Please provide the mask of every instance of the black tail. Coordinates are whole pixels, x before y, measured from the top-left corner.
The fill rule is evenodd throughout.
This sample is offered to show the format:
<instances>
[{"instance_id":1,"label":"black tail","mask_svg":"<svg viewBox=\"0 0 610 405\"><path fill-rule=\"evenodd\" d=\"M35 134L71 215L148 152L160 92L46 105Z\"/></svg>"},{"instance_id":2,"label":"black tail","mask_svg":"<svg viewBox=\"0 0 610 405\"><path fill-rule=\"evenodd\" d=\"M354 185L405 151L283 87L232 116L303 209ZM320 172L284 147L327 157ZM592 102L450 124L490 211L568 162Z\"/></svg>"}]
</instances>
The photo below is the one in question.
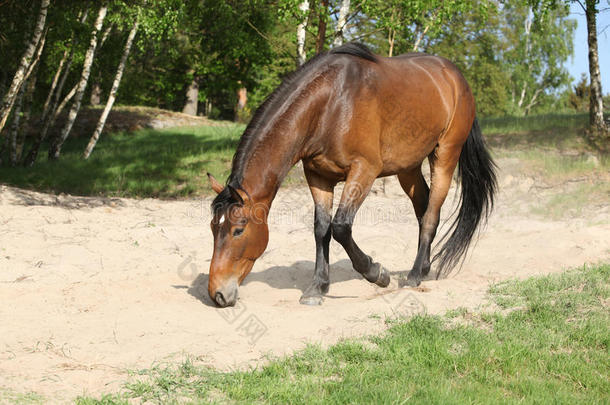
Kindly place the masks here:
<instances>
[{"instance_id":1,"label":"black tail","mask_svg":"<svg viewBox=\"0 0 610 405\"><path fill-rule=\"evenodd\" d=\"M494 198L497 189L496 174L496 167L486 147L477 118L475 118L472 128L460 154L458 169L458 181L461 185L461 193L458 208L459 212L448 231L440 240L441 248L432 260L438 260L438 268L437 277L448 274L460 261L466 253L478 226L482 219L486 221L493 208Z\"/></svg>"}]
</instances>

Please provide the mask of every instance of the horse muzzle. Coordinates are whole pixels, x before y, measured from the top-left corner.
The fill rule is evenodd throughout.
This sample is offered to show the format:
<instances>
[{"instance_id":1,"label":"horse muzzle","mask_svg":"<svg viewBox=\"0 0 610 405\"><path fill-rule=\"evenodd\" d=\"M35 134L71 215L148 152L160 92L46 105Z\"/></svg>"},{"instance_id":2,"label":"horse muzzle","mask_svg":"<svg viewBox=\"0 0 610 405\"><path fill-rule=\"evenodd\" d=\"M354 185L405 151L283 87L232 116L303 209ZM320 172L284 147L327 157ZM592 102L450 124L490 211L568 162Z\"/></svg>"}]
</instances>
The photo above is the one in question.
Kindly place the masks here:
<instances>
[{"instance_id":1,"label":"horse muzzle","mask_svg":"<svg viewBox=\"0 0 610 405\"><path fill-rule=\"evenodd\" d=\"M231 283L223 288L218 288L214 293L210 295L213 300L218 306L223 308L226 307L233 306L236 304L238 296L238 287L237 283Z\"/></svg>"}]
</instances>

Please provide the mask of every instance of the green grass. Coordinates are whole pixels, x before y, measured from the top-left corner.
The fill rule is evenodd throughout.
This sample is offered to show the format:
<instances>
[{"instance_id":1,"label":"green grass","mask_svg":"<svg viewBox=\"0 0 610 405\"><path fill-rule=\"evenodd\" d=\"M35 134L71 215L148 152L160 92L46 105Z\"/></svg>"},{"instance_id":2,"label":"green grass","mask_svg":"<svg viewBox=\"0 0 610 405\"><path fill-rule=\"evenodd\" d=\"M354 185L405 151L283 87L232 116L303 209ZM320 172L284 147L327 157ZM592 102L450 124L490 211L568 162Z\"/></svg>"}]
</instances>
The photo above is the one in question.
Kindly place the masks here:
<instances>
[{"instance_id":1,"label":"green grass","mask_svg":"<svg viewBox=\"0 0 610 405\"><path fill-rule=\"evenodd\" d=\"M541 217L558 220L566 218L580 217L586 209L591 212L595 212L594 207L599 207L606 206L610 193L610 182L601 182L595 183L587 182L578 184L560 193L556 193L541 200L537 205L532 207L531 212Z\"/></svg>"},{"instance_id":2,"label":"green grass","mask_svg":"<svg viewBox=\"0 0 610 405\"><path fill-rule=\"evenodd\" d=\"M311 404L334 403L435 403L439 404L502 403L518 403L603 404L610 400L610 310L610 264L571 270L562 274L502 283L491 288L490 294L501 310L491 313L471 313L462 308L443 316L420 316L394 324L384 336L342 342L324 350L314 345L291 357L273 361L259 369L243 372L221 373L189 362L139 371L119 394L109 394L99 399L78 397L78 404L126 404L130 400L154 403L295 403Z\"/></svg>"},{"instance_id":3,"label":"green grass","mask_svg":"<svg viewBox=\"0 0 610 405\"><path fill-rule=\"evenodd\" d=\"M45 402L43 397L38 394L32 392L26 393L17 393L11 390L6 389L0 387L0 404L9 403L17 405L23 405L44 404Z\"/></svg>"},{"instance_id":4,"label":"green grass","mask_svg":"<svg viewBox=\"0 0 610 405\"><path fill-rule=\"evenodd\" d=\"M494 158L515 158L519 160L519 167L515 169L517 175L522 174L536 178L541 181L548 184L557 183L569 180L588 178L595 180L605 181L610 174L610 156L606 155L586 154L562 154L557 151L538 149L540 148L531 148L523 150L515 149L510 150L504 149L497 149L493 151Z\"/></svg>"},{"instance_id":5,"label":"green grass","mask_svg":"<svg viewBox=\"0 0 610 405\"><path fill-rule=\"evenodd\" d=\"M566 112L565 113L534 115L523 117L514 117L510 116L493 118L485 118L481 120L482 130L491 146L507 148L528 147L534 146L557 150L574 149L582 150L588 148L583 136L588 123L588 114L582 113Z\"/></svg>"},{"instance_id":6,"label":"green grass","mask_svg":"<svg viewBox=\"0 0 610 405\"><path fill-rule=\"evenodd\" d=\"M0 167L0 183L41 191L82 195L93 195L166 198L202 194L210 191L206 174L207 170L223 181L228 176L232 157L244 125L190 127L159 130L140 130L133 133L121 133L102 137L88 161L81 158L87 139L71 139L67 142L59 160L50 163L46 159L46 144L42 149L38 160L32 168L16 168Z\"/></svg>"},{"instance_id":7,"label":"green grass","mask_svg":"<svg viewBox=\"0 0 610 405\"><path fill-rule=\"evenodd\" d=\"M495 158L504 158L517 159L518 164L509 165L508 174L518 178L532 178L537 188L537 203L529 210L535 215L552 219L558 219L580 215L585 207L591 207L604 204L610 194L610 157L594 150L585 140L585 133L589 115L582 113L564 113L539 115L524 117L503 117L482 119L483 131Z\"/></svg>"}]
</instances>

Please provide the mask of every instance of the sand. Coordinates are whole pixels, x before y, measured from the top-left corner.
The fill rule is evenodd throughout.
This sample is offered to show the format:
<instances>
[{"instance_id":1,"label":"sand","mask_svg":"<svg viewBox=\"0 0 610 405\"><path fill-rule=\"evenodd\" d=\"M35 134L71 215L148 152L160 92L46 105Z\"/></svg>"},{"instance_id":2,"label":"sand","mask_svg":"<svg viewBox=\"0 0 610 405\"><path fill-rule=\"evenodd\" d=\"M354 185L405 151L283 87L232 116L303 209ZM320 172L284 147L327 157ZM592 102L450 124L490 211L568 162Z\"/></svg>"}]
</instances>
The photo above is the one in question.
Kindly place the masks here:
<instances>
[{"instance_id":1,"label":"sand","mask_svg":"<svg viewBox=\"0 0 610 405\"><path fill-rule=\"evenodd\" d=\"M370 284L352 269L344 251L333 241L331 245L331 287L322 307L299 306L298 299L311 280L314 264L313 203L306 187L282 188L271 211L269 247L240 288L240 300L235 308L217 309L207 296L207 277L212 247L209 198L173 201L53 196L0 185L0 391L19 393L34 391L52 402L67 402L82 394L94 395L119 389L128 376L126 371L187 358L224 370L262 365L268 358L292 353L310 343L329 345L343 338L382 333L387 327L386 318L420 313L439 314L458 306L483 311L490 304L485 295L490 284L507 279L550 273L609 258L610 218L608 203L582 209L558 221L532 215L531 210L548 193L562 193L562 186L537 188L534 179L506 171L516 162L500 161L500 192L497 208L460 271L443 280L427 279L418 289L397 289L397 277L411 267L417 244L417 226L409 201L393 178L386 181L384 193L379 182L361 209L354 228L354 238L363 249L392 272L392 284L385 290ZM443 212L451 212L451 198Z\"/></svg>"}]
</instances>

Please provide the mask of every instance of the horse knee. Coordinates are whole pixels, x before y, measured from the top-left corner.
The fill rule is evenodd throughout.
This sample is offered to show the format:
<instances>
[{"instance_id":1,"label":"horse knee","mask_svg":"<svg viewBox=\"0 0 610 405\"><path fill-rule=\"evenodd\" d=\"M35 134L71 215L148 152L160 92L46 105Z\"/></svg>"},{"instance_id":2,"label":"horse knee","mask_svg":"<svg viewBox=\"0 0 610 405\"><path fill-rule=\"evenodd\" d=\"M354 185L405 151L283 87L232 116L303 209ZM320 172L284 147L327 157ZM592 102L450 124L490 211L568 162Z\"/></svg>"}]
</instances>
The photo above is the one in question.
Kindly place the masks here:
<instances>
[{"instance_id":1,"label":"horse knee","mask_svg":"<svg viewBox=\"0 0 610 405\"><path fill-rule=\"evenodd\" d=\"M333 238L342 245L348 243L351 238L351 226L350 224L333 220L331 224L332 234Z\"/></svg>"}]
</instances>

